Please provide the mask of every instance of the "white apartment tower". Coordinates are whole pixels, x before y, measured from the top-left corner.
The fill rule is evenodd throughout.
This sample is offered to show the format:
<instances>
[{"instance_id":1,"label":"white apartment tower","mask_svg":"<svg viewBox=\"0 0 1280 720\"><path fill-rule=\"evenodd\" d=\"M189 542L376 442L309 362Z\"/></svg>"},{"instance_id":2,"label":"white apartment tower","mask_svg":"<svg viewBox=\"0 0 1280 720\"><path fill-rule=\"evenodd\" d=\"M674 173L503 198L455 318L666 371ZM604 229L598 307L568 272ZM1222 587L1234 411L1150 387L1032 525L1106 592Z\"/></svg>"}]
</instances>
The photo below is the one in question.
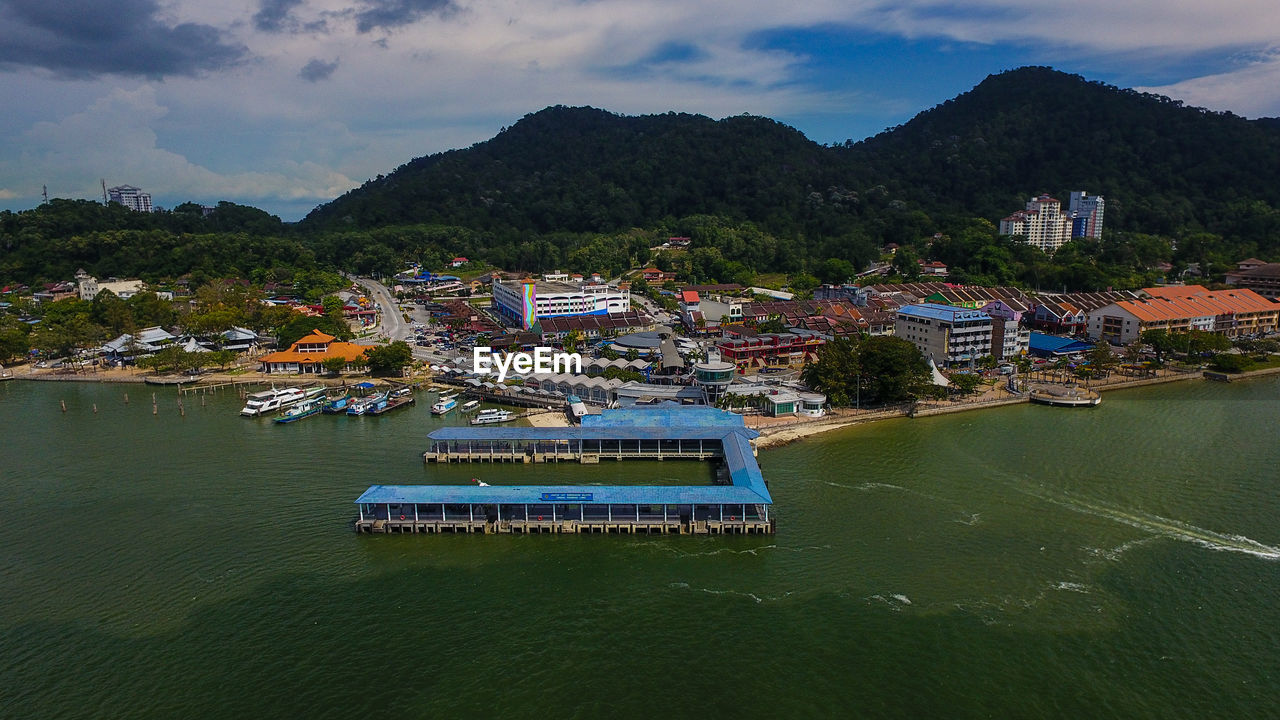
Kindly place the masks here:
<instances>
[{"instance_id":1,"label":"white apartment tower","mask_svg":"<svg viewBox=\"0 0 1280 720\"><path fill-rule=\"evenodd\" d=\"M149 213L153 211L152 203L150 194L142 191L137 187L126 185L121 185L107 190L110 201L118 203L137 212L145 212Z\"/></svg>"},{"instance_id":2,"label":"white apartment tower","mask_svg":"<svg viewBox=\"0 0 1280 720\"><path fill-rule=\"evenodd\" d=\"M1102 196L1090 196L1086 191L1074 191L1070 193L1069 212L1072 223L1072 237L1087 237L1100 239L1102 235L1104 208L1105 202Z\"/></svg>"},{"instance_id":3,"label":"white apartment tower","mask_svg":"<svg viewBox=\"0 0 1280 720\"><path fill-rule=\"evenodd\" d=\"M1028 244L1034 245L1047 253L1052 253L1072 238L1072 225L1070 216L1062 212L1060 201L1046 194L1032 198L1027 202L1025 210L1016 212L1000 221L999 229L1000 235L1025 237Z\"/></svg>"}]
</instances>

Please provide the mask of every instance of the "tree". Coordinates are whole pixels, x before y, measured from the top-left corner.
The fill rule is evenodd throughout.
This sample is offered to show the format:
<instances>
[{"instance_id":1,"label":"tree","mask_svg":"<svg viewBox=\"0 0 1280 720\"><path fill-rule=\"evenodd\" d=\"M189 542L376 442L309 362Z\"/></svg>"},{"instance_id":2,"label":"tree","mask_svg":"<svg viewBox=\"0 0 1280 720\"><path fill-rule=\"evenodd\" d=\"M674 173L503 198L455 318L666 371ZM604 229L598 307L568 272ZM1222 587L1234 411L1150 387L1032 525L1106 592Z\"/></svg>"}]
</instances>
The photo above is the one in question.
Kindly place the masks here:
<instances>
[{"instance_id":1,"label":"tree","mask_svg":"<svg viewBox=\"0 0 1280 720\"><path fill-rule=\"evenodd\" d=\"M1088 363L1094 377L1105 377L1117 363L1117 358L1110 345L1106 340L1100 338L1093 348L1087 355Z\"/></svg>"},{"instance_id":2,"label":"tree","mask_svg":"<svg viewBox=\"0 0 1280 720\"><path fill-rule=\"evenodd\" d=\"M959 395L966 395L972 393L981 383L981 377L975 374L969 373L954 373L950 378L950 383L956 390Z\"/></svg>"},{"instance_id":3,"label":"tree","mask_svg":"<svg viewBox=\"0 0 1280 720\"><path fill-rule=\"evenodd\" d=\"M371 374L375 376L401 376L404 367L408 366L413 360L411 349L408 344L403 341L397 341L384 346L372 346L365 353Z\"/></svg>"},{"instance_id":4,"label":"tree","mask_svg":"<svg viewBox=\"0 0 1280 720\"><path fill-rule=\"evenodd\" d=\"M893 336L873 336L856 339L839 336L819 349L817 361L807 364L801 373L801 378L807 385L827 395L833 406L846 406L858 403L886 403L901 402L927 393L930 376L927 363L916 347L908 341Z\"/></svg>"},{"instance_id":5,"label":"tree","mask_svg":"<svg viewBox=\"0 0 1280 720\"><path fill-rule=\"evenodd\" d=\"M335 376L341 373L347 366L347 360L342 357L330 357L322 361L321 366L329 373Z\"/></svg>"},{"instance_id":6,"label":"tree","mask_svg":"<svg viewBox=\"0 0 1280 720\"><path fill-rule=\"evenodd\" d=\"M1142 331L1140 338L1142 343L1150 346L1156 354L1156 364L1163 365L1165 353L1173 351L1175 347L1173 340L1168 331L1163 329L1154 329Z\"/></svg>"}]
</instances>

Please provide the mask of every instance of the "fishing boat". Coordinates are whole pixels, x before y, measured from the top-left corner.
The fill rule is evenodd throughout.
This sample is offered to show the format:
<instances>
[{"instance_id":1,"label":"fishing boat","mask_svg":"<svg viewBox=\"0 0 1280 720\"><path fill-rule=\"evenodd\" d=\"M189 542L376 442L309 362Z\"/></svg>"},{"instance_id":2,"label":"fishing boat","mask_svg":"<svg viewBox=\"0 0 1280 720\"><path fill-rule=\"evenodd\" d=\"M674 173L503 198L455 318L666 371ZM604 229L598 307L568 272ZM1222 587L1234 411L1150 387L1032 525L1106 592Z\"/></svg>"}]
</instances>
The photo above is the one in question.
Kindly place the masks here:
<instances>
[{"instance_id":1,"label":"fishing boat","mask_svg":"<svg viewBox=\"0 0 1280 720\"><path fill-rule=\"evenodd\" d=\"M479 425L500 423L509 421L513 419L515 414L511 411L498 409L487 409L479 411L470 421L470 425Z\"/></svg>"},{"instance_id":2,"label":"fishing boat","mask_svg":"<svg viewBox=\"0 0 1280 720\"><path fill-rule=\"evenodd\" d=\"M463 413L468 413L473 412L479 408L480 404L480 400L470 400L462 405L461 409Z\"/></svg>"},{"instance_id":3,"label":"fishing boat","mask_svg":"<svg viewBox=\"0 0 1280 720\"><path fill-rule=\"evenodd\" d=\"M346 413L349 415L361 415L365 414L379 403L385 403L387 395L386 393L375 393L375 394L360 398L350 403L347 408Z\"/></svg>"},{"instance_id":4,"label":"fishing boat","mask_svg":"<svg viewBox=\"0 0 1280 720\"><path fill-rule=\"evenodd\" d=\"M384 402L376 403L367 410L365 414L374 415L380 415L404 406L416 404L416 399L412 393L412 389L406 386L395 389L390 392Z\"/></svg>"},{"instance_id":5,"label":"fishing boat","mask_svg":"<svg viewBox=\"0 0 1280 720\"><path fill-rule=\"evenodd\" d=\"M303 400L286 409L273 420L277 423L289 423L319 414L323 411L329 401L322 395L318 395Z\"/></svg>"},{"instance_id":6,"label":"fishing boat","mask_svg":"<svg viewBox=\"0 0 1280 720\"><path fill-rule=\"evenodd\" d=\"M438 398L437 402L432 405L431 412L434 415L442 415L454 409L457 406L456 395L446 395Z\"/></svg>"},{"instance_id":7,"label":"fishing boat","mask_svg":"<svg viewBox=\"0 0 1280 720\"><path fill-rule=\"evenodd\" d=\"M339 396L330 396L326 397L326 401L322 408L322 412L326 414L338 414L345 413L346 409L356 398L349 393L345 392Z\"/></svg>"},{"instance_id":8,"label":"fishing boat","mask_svg":"<svg viewBox=\"0 0 1280 720\"><path fill-rule=\"evenodd\" d=\"M291 405L307 397L307 391L298 387L280 388L272 388L268 390L253 393L247 396L245 405L239 413L243 416L260 416Z\"/></svg>"}]
</instances>

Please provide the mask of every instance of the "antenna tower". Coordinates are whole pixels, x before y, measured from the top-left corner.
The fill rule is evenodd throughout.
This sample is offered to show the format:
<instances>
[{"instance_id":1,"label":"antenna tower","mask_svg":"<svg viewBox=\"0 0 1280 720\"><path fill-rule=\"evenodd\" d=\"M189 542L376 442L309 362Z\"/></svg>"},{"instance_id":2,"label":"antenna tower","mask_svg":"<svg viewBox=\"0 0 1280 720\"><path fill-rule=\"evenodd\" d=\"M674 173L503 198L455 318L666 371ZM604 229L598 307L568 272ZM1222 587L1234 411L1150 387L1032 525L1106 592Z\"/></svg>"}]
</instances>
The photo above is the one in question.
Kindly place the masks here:
<instances>
[{"instance_id":1,"label":"antenna tower","mask_svg":"<svg viewBox=\"0 0 1280 720\"><path fill-rule=\"evenodd\" d=\"M43 204L48 204L49 200L48 199L47 185L42 185Z\"/></svg>"},{"instance_id":2,"label":"antenna tower","mask_svg":"<svg viewBox=\"0 0 1280 720\"><path fill-rule=\"evenodd\" d=\"M105 179L99 179L102 187L103 199L104 205L109 204L107 190L105 186Z\"/></svg>"}]
</instances>

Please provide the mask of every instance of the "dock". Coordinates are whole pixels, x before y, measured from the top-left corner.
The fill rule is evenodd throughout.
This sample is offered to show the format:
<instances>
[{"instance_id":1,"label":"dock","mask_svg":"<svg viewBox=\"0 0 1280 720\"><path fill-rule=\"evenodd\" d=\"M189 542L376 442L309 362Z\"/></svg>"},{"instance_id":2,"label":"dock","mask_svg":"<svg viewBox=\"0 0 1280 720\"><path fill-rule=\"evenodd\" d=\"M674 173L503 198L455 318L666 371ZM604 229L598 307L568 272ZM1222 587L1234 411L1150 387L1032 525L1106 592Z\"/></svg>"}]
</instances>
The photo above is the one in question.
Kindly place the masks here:
<instances>
[{"instance_id":1,"label":"dock","mask_svg":"<svg viewBox=\"0 0 1280 720\"><path fill-rule=\"evenodd\" d=\"M432 444L424 455L424 462L578 462L595 465L604 460L646 459L715 461L721 484L701 486L385 485L372 486L356 500L359 515L354 526L359 533L645 533L674 534L769 534L777 531L771 497L751 445L760 434L744 426L741 416L714 408L671 405L614 410L584 419L584 426L572 428L445 427L428 434Z\"/></svg>"}]
</instances>

